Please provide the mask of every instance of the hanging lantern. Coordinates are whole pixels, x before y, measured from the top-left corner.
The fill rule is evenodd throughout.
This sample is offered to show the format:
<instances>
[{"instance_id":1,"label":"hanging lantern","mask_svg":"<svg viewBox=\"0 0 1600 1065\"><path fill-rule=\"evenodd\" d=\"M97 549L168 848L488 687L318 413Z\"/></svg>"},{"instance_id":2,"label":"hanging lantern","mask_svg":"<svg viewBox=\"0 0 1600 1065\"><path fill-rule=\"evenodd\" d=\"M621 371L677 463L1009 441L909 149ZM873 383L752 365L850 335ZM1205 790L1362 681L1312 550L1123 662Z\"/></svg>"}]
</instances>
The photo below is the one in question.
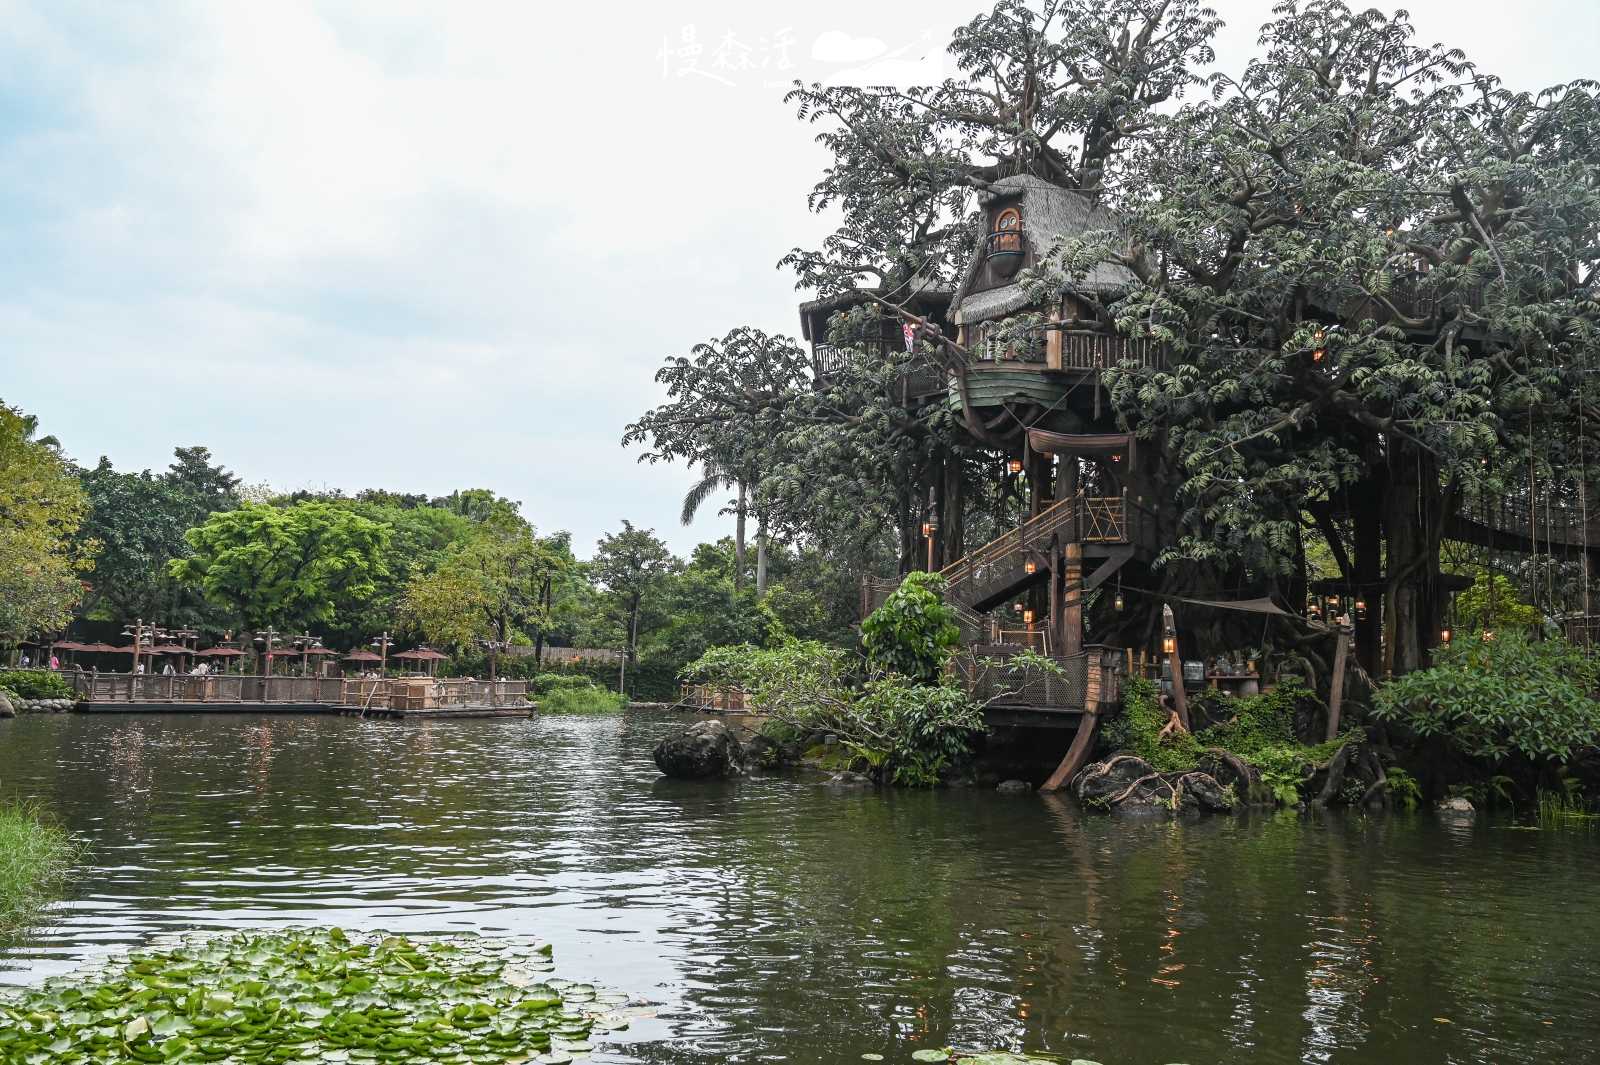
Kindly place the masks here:
<instances>
[{"instance_id":1,"label":"hanging lantern","mask_svg":"<svg viewBox=\"0 0 1600 1065\"><path fill-rule=\"evenodd\" d=\"M1325 331L1320 328L1315 331L1315 338L1319 340L1323 339L1325 335Z\"/></svg>"},{"instance_id":2,"label":"hanging lantern","mask_svg":"<svg viewBox=\"0 0 1600 1065\"><path fill-rule=\"evenodd\" d=\"M1447 646L1450 644L1452 636L1452 632L1449 627L1445 627L1441 632L1441 640L1442 644Z\"/></svg>"},{"instance_id":3,"label":"hanging lantern","mask_svg":"<svg viewBox=\"0 0 1600 1065\"><path fill-rule=\"evenodd\" d=\"M1024 567L1025 573L1031 575L1036 572L1036 562L1032 558L1025 561Z\"/></svg>"},{"instance_id":4,"label":"hanging lantern","mask_svg":"<svg viewBox=\"0 0 1600 1065\"><path fill-rule=\"evenodd\" d=\"M1323 360L1326 354L1325 349L1319 348L1313 351L1313 357L1314 361L1319 362Z\"/></svg>"},{"instance_id":5,"label":"hanging lantern","mask_svg":"<svg viewBox=\"0 0 1600 1065\"><path fill-rule=\"evenodd\" d=\"M1013 458L1008 460L1007 467L1008 471L1013 475L1022 473L1023 464L1020 459Z\"/></svg>"},{"instance_id":6,"label":"hanging lantern","mask_svg":"<svg viewBox=\"0 0 1600 1065\"><path fill-rule=\"evenodd\" d=\"M1034 620L1034 611L1030 609L1025 609L1023 612L1023 619L1024 623L1031 626Z\"/></svg>"},{"instance_id":7,"label":"hanging lantern","mask_svg":"<svg viewBox=\"0 0 1600 1065\"><path fill-rule=\"evenodd\" d=\"M922 527L922 533L924 537L931 537L933 528L931 523L924 523Z\"/></svg>"},{"instance_id":8,"label":"hanging lantern","mask_svg":"<svg viewBox=\"0 0 1600 1065\"><path fill-rule=\"evenodd\" d=\"M1118 590L1114 603L1114 611L1121 612L1124 608L1124 601L1122 593Z\"/></svg>"},{"instance_id":9,"label":"hanging lantern","mask_svg":"<svg viewBox=\"0 0 1600 1065\"><path fill-rule=\"evenodd\" d=\"M1170 655L1176 653L1177 647L1175 636L1166 636L1163 640L1163 652Z\"/></svg>"}]
</instances>

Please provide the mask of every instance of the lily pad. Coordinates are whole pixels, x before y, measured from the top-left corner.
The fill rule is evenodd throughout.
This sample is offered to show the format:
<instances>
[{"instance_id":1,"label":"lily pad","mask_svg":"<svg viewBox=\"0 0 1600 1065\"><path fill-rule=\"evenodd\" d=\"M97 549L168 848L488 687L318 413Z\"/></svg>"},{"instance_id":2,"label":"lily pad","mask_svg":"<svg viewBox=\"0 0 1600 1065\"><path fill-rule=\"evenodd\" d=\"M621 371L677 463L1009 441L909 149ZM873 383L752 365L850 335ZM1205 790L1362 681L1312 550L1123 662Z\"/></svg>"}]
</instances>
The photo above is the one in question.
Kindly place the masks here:
<instances>
[{"instance_id":1,"label":"lily pad","mask_svg":"<svg viewBox=\"0 0 1600 1065\"><path fill-rule=\"evenodd\" d=\"M32 988L5 990L0 1005L0 1062L34 1065L70 1060L119 1065L164 1062L283 1065L404 1065L527 1062L563 1065L593 1048L589 1035L625 1024L616 1014L597 1024L616 1002L598 1003L593 985L580 985L568 996L551 982L533 983L526 958L548 967L548 945L477 937L442 939L302 927L275 933L202 933L167 938L113 959L98 956L77 972Z\"/></svg>"},{"instance_id":2,"label":"lily pad","mask_svg":"<svg viewBox=\"0 0 1600 1065\"><path fill-rule=\"evenodd\" d=\"M943 1062L949 1059L949 1051L942 1049L924 1049L913 1052L912 1057L915 1061L929 1062Z\"/></svg>"}]
</instances>

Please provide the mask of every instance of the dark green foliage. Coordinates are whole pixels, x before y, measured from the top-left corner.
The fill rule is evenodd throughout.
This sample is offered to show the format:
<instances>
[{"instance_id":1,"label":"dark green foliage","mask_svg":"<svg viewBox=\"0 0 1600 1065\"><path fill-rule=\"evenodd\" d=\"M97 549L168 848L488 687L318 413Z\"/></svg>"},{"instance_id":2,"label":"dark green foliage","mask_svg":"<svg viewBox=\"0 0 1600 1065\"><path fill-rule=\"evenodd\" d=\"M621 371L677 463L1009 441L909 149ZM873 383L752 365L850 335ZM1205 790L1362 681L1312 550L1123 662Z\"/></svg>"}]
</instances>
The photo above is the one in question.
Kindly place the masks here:
<instances>
[{"instance_id":1,"label":"dark green foliage","mask_svg":"<svg viewBox=\"0 0 1600 1065\"><path fill-rule=\"evenodd\" d=\"M1435 650L1432 668L1409 674L1381 687L1375 694L1373 712L1377 718L1401 722L1421 736L1444 733L1468 756L1498 761L1516 753L1535 760L1565 762L1600 739L1600 662L1561 639L1535 640L1510 632L1490 641L1463 639Z\"/></svg>"},{"instance_id":2,"label":"dark green foliage","mask_svg":"<svg viewBox=\"0 0 1600 1065\"><path fill-rule=\"evenodd\" d=\"M1207 749L1220 748L1235 754L1261 771L1262 782L1281 803L1291 804L1300 800L1307 765L1327 760L1349 736L1343 736L1329 743L1305 747L1294 737L1294 718L1298 704L1315 696L1300 681L1291 679L1258 697L1225 699L1221 708L1236 718L1189 735L1174 728L1163 737L1161 733L1170 716L1161 706L1156 683L1142 678L1130 678L1124 681L1124 706L1122 712L1105 726L1101 741L1112 750L1133 752L1161 772L1179 772L1195 769Z\"/></svg>"},{"instance_id":3,"label":"dark green foliage","mask_svg":"<svg viewBox=\"0 0 1600 1065\"><path fill-rule=\"evenodd\" d=\"M849 654L840 648L789 639L772 648L726 647L713 649L686 671L687 676L703 682L737 687L746 692L752 706L803 733L830 732L839 737L843 761L888 782L909 786L936 784L940 774L969 762L974 742L986 732L979 707L954 683L918 683L903 675L875 675L858 686L851 683Z\"/></svg>"},{"instance_id":4,"label":"dark green foliage","mask_svg":"<svg viewBox=\"0 0 1600 1065\"><path fill-rule=\"evenodd\" d=\"M175 449L175 461L162 474L116 472L107 458L77 475L89 498L92 511L79 529L79 539L99 544L85 608L86 617L119 625L139 618L166 626L184 625L218 633L235 623L225 610L207 601L197 588L184 586L168 574L169 560L188 557L193 551L184 534L214 513L236 508L238 480L219 465L211 465L209 451L202 447Z\"/></svg>"},{"instance_id":5,"label":"dark green foliage","mask_svg":"<svg viewBox=\"0 0 1600 1065\"><path fill-rule=\"evenodd\" d=\"M56 672L40 670L0 672L0 687L17 697L28 699L58 699L74 697L74 689Z\"/></svg>"},{"instance_id":6,"label":"dark green foliage","mask_svg":"<svg viewBox=\"0 0 1600 1065\"><path fill-rule=\"evenodd\" d=\"M1197 766L1200 748L1193 735L1173 730L1164 737L1159 735L1170 717L1161 707L1158 687L1153 681L1132 676L1123 682L1124 702L1122 712L1105 725L1101 740L1114 751L1130 751L1162 772L1193 770Z\"/></svg>"},{"instance_id":7,"label":"dark green foliage","mask_svg":"<svg viewBox=\"0 0 1600 1065\"><path fill-rule=\"evenodd\" d=\"M945 579L936 573L916 572L907 575L899 587L862 624L862 641L871 662L877 668L903 675L914 683L933 684L938 682L945 664L954 653L960 639L954 613L944 602Z\"/></svg>"}]
</instances>

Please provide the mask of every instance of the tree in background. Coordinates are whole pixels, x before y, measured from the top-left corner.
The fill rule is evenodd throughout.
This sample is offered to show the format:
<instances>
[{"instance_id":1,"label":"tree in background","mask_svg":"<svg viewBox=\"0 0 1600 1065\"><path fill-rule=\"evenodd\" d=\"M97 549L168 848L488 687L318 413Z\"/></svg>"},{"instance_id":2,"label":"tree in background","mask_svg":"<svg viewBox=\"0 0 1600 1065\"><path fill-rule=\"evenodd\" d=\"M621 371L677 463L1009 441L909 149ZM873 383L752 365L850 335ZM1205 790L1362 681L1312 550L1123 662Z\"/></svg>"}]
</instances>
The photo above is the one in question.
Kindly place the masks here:
<instances>
[{"instance_id":1,"label":"tree in background","mask_svg":"<svg viewBox=\"0 0 1600 1065\"><path fill-rule=\"evenodd\" d=\"M721 338L693 347L692 358L674 357L657 373L656 380L667 385L672 403L647 413L625 430L623 445L648 441L653 450L640 456L640 461L679 460L702 466L702 478L685 499L683 517L689 521L706 495L722 484L739 485L738 514L740 521L738 586L743 584L743 521L747 491L757 519L757 596L766 594L766 551L775 489L765 476L780 463L775 449L790 411L810 389L810 359L789 337L771 337L757 329L740 327Z\"/></svg>"},{"instance_id":2,"label":"tree in background","mask_svg":"<svg viewBox=\"0 0 1600 1065\"><path fill-rule=\"evenodd\" d=\"M635 658L641 610L647 598L674 567L675 560L664 543L653 534L653 530L636 529L626 519L620 532L606 535L599 541L592 565L593 577L604 590L614 618L623 625L625 655L618 688L626 695L626 664Z\"/></svg>"},{"instance_id":3,"label":"tree in background","mask_svg":"<svg viewBox=\"0 0 1600 1065\"><path fill-rule=\"evenodd\" d=\"M0 637L12 643L34 631L64 628L84 591L78 574L91 566L89 559L96 544L73 539L89 510L88 499L54 437L35 438L37 418L0 403Z\"/></svg>"},{"instance_id":4,"label":"tree in background","mask_svg":"<svg viewBox=\"0 0 1600 1065\"><path fill-rule=\"evenodd\" d=\"M569 565L565 556L535 536L532 526L511 511L499 510L487 513L466 541L456 544L434 572L417 578L408 586L402 612L409 623L435 643L469 649L477 639L490 641L490 677L496 676L499 648L525 637L526 629L541 631L550 623L549 593L557 575Z\"/></svg>"},{"instance_id":5,"label":"tree in background","mask_svg":"<svg viewBox=\"0 0 1600 1065\"><path fill-rule=\"evenodd\" d=\"M204 523L210 515L237 507L239 481L220 465L213 465L206 447L175 448L175 460L164 473L118 473L107 458L78 475L90 503L90 512L78 531L80 542L94 541L99 549L85 605L86 617L119 625L141 618L169 627L186 626L216 633L232 626L232 621L193 587L184 585L171 576L169 562L192 553L185 532Z\"/></svg>"},{"instance_id":6,"label":"tree in background","mask_svg":"<svg viewBox=\"0 0 1600 1065\"><path fill-rule=\"evenodd\" d=\"M199 585L208 598L233 610L253 629L275 624L290 630L329 620L339 598L371 595L377 575L384 573L383 554L389 539L389 529L330 503L306 501L285 507L246 502L235 510L213 514L205 523L185 534L194 554L171 562L168 571L181 582Z\"/></svg>"}]
</instances>

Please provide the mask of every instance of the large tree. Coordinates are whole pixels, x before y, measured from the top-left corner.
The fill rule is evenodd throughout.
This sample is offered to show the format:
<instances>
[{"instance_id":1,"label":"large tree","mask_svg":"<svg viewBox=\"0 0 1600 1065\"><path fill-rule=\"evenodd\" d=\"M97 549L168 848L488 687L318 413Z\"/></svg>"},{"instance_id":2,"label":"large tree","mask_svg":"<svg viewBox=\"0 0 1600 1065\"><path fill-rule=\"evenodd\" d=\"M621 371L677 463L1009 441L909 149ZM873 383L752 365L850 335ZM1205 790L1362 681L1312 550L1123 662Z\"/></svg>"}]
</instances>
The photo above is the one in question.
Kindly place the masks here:
<instances>
[{"instance_id":1,"label":"large tree","mask_svg":"<svg viewBox=\"0 0 1600 1065\"><path fill-rule=\"evenodd\" d=\"M188 626L220 631L232 623L192 587L179 583L169 573L168 562L192 553L184 533L206 521L211 514L236 508L238 480L219 465L213 465L207 448L176 448L174 462L162 474L117 472L106 457L78 475L90 502L90 514L78 531L79 539L100 545L84 611L90 618L120 624L139 618L169 627Z\"/></svg>"},{"instance_id":2,"label":"large tree","mask_svg":"<svg viewBox=\"0 0 1600 1065\"><path fill-rule=\"evenodd\" d=\"M376 576L384 572L383 554L390 530L328 502L305 501L284 507L246 502L236 509L217 513L185 535L194 554L169 563L170 573L179 581L198 585L210 599L233 610L249 627L282 626L286 631L329 620L340 598L370 596Z\"/></svg>"},{"instance_id":3,"label":"large tree","mask_svg":"<svg viewBox=\"0 0 1600 1065\"><path fill-rule=\"evenodd\" d=\"M592 572L595 579L604 590L615 618L623 630L625 655L618 687L626 694L626 664L635 657L638 640L640 617L647 597L658 590L663 578L676 567L677 562L665 544L649 529L636 529L625 519L619 532L602 536L592 563Z\"/></svg>"},{"instance_id":4,"label":"large tree","mask_svg":"<svg viewBox=\"0 0 1600 1065\"><path fill-rule=\"evenodd\" d=\"M495 674L500 648L525 637L527 629L540 633L552 624L551 591L554 582L570 565L569 558L553 545L540 540L528 523L509 511L489 512L466 539L456 544L433 572L416 578L408 585L402 614L432 642L468 649L477 641L489 641L491 677Z\"/></svg>"},{"instance_id":5,"label":"large tree","mask_svg":"<svg viewBox=\"0 0 1600 1065\"><path fill-rule=\"evenodd\" d=\"M1532 95L1511 92L1443 46L1419 47L1404 17L1352 11L1336 0L1284 4L1262 34L1263 53L1237 78L1216 77L1211 98L1182 109L1129 158L1117 201L1126 214L1124 232L1073 241L1033 281L1041 292L1094 296L1077 285L1089 267L1111 257L1140 278L1130 293L1100 301L1102 328L1152 337L1165 355L1166 369L1128 369L1113 378L1114 399L1126 423L1156 448L1159 481L1185 505L1171 514L1168 584L1271 582L1302 602L1304 515L1329 543L1347 582L1382 604L1382 660L1376 608L1357 639L1369 671L1407 671L1425 664L1448 603L1440 577L1440 546L1465 504L1512 501L1527 511L1559 494L1558 468L1566 464L1574 502L1588 476L1576 460L1595 451L1594 389L1589 372L1600 316L1593 269L1600 238L1600 131L1591 87L1575 84Z\"/></svg>"},{"instance_id":6,"label":"large tree","mask_svg":"<svg viewBox=\"0 0 1600 1065\"><path fill-rule=\"evenodd\" d=\"M37 419L0 402L0 640L12 643L35 631L64 628L84 591L79 574L88 567L94 544L76 541L74 535L89 511L88 501L55 437L36 438Z\"/></svg>"}]
</instances>

